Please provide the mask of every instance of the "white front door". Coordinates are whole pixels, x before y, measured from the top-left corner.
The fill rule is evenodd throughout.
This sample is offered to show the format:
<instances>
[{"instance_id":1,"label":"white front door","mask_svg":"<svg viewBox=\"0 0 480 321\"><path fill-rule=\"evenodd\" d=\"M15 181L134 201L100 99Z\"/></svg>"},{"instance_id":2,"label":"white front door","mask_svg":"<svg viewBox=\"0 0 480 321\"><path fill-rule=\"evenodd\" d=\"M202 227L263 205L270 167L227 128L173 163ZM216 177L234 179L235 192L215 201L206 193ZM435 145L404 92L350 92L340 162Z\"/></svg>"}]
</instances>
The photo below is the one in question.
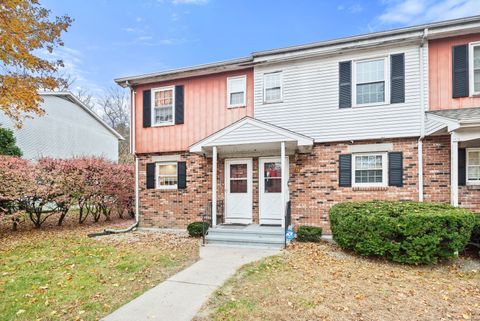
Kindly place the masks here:
<instances>
[{"instance_id":1,"label":"white front door","mask_svg":"<svg viewBox=\"0 0 480 321\"><path fill-rule=\"evenodd\" d=\"M282 185L289 186L286 184L282 184L281 169L281 158L278 157L259 158L259 212L260 224L275 225L281 225L284 214L283 212L282 199ZM285 158L286 176L288 178L288 157ZM286 194L288 198L288 190Z\"/></svg>"},{"instance_id":2,"label":"white front door","mask_svg":"<svg viewBox=\"0 0 480 321\"><path fill-rule=\"evenodd\" d=\"M225 223L230 224L238 223L241 224L251 224L252 222L252 159L227 159L225 162Z\"/></svg>"}]
</instances>

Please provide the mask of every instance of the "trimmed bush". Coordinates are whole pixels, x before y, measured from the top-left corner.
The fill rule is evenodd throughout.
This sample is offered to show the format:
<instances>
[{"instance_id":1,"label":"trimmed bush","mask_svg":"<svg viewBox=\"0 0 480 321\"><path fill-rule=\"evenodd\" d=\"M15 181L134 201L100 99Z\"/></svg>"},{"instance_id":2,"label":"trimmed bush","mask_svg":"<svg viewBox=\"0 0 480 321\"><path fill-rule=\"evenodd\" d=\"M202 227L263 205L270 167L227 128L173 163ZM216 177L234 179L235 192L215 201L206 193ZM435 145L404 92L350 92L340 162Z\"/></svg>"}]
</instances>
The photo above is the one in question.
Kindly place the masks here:
<instances>
[{"instance_id":1,"label":"trimmed bush","mask_svg":"<svg viewBox=\"0 0 480 321\"><path fill-rule=\"evenodd\" d=\"M311 226L302 226L304 225L300 226L299 227L297 231L297 240L301 242L320 242L322 233L322 229L321 227Z\"/></svg>"},{"instance_id":2,"label":"trimmed bush","mask_svg":"<svg viewBox=\"0 0 480 321\"><path fill-rule=\"evenodd\" d=\"M194 237L198 237L202 236L203 230L202 226L205 225L205 232L208 230L209 226L210 225L206 222L192 222L187 226L187 230L190 236Z\"/></svg>"},{"instance_id":3,"label":"trimmed bush","mask_svg":"<svg viewBox=\"0 0 480 321\"><path fill-rule=\"evenodd\" d=\"M476 245L480 245L480 214L477 213L475 216L475 224L472 231L470 242L476 244Z\"/></svg>"},{"instance_id":4,"label":"trimmed bush","mask_svg":"<svg viewBox=\"0 0 480 321\"><path fill-rule=\"evenodd\" d=\"M352 250L361 255L385 257L396 262L412 264L427 264L436 263L440 260L453 258L464 249L470 238L475 218L473 212L443 204L412 202L373 201L369 202L353 202L337 204L330 209L330 219L333 238L342 248Z\"/></svg>"}]
</instances>

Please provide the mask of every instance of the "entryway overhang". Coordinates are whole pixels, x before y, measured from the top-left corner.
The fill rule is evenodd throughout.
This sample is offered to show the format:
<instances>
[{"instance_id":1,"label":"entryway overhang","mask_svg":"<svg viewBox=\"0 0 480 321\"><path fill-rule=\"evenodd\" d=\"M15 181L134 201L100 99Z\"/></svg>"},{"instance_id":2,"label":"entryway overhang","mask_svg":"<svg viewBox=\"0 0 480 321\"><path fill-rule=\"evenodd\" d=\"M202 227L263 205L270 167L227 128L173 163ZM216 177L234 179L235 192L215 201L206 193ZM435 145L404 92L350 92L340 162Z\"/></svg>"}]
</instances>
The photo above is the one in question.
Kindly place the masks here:
<instances>
[{"instance_id":1,"label":"entryway overhang","mask_svg":"<svg viewBox=\"0 0 480 321\"><path fill-rule=\"evenodd\" d=\"M474 145L478 146L480 142L480 107L472 108L452 109L432 111L426 113L428 121L433 121L438 123L435 133L426 133L429 134L442 134L446 133L450 134L450 139L451 159L450 163L451 193L451 204L454 206L458 206L459 202L458 190L459 174L458 166L459 162L459 147L465 148Z\"/></svg>"},{"instance_id":2,"label":"entryway overhang","mask_svg":"<svg viewBox=\"0 0 480 321\"><path fill-rule=\"evenodd\" d=\"M191 146L189 152L205 155L212 158L214 146L221 157L228 157L232 156L239 157L246 155L251 156L274 155L279 154L280 143L283 142L285 146L285 152L288 156L297 153L307 153L311 152L314 142L313 138L297 133L291 131L247 116L207 137Z\"/></svg>"}]
</instances>

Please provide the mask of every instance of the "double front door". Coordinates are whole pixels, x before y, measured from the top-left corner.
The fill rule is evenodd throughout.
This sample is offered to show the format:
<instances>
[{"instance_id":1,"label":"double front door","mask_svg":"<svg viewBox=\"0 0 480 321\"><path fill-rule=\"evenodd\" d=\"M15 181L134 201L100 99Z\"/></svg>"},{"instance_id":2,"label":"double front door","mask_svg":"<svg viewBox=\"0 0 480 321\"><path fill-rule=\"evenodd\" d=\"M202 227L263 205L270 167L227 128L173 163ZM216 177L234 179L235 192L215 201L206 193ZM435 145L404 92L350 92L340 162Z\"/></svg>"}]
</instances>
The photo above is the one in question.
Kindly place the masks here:
<instances>
[{"instance_id":1,"label":"double front door","mask_svg":"<svg viewBox=\"0 0 480 321\"><path fill-rule=\"evenodd\" d=\"M253 201L253 162L251 158L246 159L229 159L225 160L225 222L228 224L248 224L252 223ZM286 188L281 175L281 163L279 157L259 157L258 184L259 223L267 225L281 225L283 216L282 195L282 188ZM288 158L287 156L285 164L287 177L288 177Z\"/></svg>"}]
</instances>

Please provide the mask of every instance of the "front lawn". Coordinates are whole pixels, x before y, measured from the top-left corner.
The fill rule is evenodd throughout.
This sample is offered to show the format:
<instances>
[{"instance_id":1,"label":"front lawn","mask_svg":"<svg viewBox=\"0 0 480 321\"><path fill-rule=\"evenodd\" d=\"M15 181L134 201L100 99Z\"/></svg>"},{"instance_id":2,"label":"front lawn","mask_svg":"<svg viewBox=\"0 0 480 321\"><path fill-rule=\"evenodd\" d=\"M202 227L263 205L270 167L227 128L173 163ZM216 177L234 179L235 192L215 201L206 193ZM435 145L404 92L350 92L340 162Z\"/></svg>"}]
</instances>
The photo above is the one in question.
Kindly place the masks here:
<instances>
[{"instance_id":1,"label":"front lawn","mask_svg":"<svg viewBox=\"0 0 480 321\"><path fill-rule=\"evenodd\" d=\"M435 266L409 266L392 263L379 259L367 259L341 251L337 246L329 244L297 244L290 247L285 253L245 266L228 282L220 289L198 315L196 320L368 320L398 321L403 320L480 320L480 261L471 259L460 259L453 263L447 263Z\"/></svg>"},{"instance_id":2,"label":"front lawn","mask_svg":"<svg viewBox=\"0 0 480 321\"><path fill-rule=\"evenodd\" d=\"M77 227L69 228L25 231L0 235L0 313L0 320L97 320L139 295L196 260L198 256L198 241L177 235L139 232L101 237L97 239L87 238L88 233L101 231L105 226Z\"/></svg>"}]
</instances>

